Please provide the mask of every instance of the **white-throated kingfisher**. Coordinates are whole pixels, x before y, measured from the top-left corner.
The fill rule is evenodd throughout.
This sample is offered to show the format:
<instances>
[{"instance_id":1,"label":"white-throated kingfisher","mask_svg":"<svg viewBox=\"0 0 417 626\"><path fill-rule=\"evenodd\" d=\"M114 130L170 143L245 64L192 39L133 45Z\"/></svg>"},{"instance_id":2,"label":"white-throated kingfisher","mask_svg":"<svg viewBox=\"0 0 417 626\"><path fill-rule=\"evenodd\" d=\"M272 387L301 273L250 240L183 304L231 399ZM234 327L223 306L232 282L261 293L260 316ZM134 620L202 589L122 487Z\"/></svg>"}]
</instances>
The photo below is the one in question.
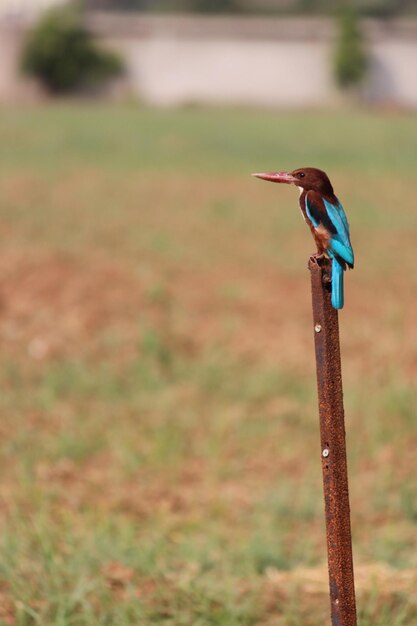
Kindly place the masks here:
<instances>
[{"instance_id":1,"label":"white-throated kingfisher","mask_svg":"<svg viewBox=\"0 0 417 626\"><path fill-rule=\"evenodd\" d=\"M292 184L298 187L300 191L299 202L302 214L314 237L319 255L326 255L332 259L332 306L336 309L343 309L344 301L343 276L346 267L354 268L354 254L350 240L349 225L345 212L340 202L334 193L332 185L326 173L318 168L305 167L297 169L291 172L275 172L257 173L253 175L261 179L278 183Z\"/></svg>"}]
</instances>

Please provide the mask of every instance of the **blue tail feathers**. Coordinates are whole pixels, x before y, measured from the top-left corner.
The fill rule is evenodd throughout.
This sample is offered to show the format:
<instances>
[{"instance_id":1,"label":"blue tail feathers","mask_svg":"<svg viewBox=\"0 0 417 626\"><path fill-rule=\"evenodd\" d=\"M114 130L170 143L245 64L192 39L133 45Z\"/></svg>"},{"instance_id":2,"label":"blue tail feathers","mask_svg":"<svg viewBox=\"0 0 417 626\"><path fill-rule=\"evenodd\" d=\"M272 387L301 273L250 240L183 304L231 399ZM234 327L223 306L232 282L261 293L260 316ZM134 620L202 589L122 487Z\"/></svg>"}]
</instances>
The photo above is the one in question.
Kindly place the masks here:
<instances>
[{"instance_id":1,"label":"blue tail feathers","mask_svg":"<svg viewBox=\"0 0 417 626\"><path fill-rule=\"evenodd\" d=\"M344 286L343 282L344 278L344 270L342 266L337 259L333 255L332 262L332 306L336 309L342 309L344 305Z\"/></svg>"}]
</instances>

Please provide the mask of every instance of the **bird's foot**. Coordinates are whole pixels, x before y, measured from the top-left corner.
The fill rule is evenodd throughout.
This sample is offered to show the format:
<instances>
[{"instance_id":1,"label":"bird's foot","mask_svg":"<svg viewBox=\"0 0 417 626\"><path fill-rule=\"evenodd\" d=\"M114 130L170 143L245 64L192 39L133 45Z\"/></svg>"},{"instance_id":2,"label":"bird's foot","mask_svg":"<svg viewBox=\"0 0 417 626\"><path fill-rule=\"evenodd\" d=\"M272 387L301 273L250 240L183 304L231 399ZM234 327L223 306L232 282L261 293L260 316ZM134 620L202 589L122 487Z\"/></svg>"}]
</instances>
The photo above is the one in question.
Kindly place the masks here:
<instances>
[{"instance_id":1,"label":"bird's foot","mask_svg":"<svg viewBox=\"0 0 417 626\"><path fill-rule=\"evenodd\" d=\"M321 261L326 258L327 258L325 254L326 253L322 253L316 252L309 257L309 263L321 265L320 261Z\"/></svg>"},{"instance_id":2,"label":"bird's foot","mask_svg":"<svg viewBox=\"0 0 417 626\"><path fill-rule=\"evenodd\" d=\"M324 252L322 253L318 252L311 255L309 259L309 263L308 265L309 269L312 265L318 265L322 270L322 281L325 286L330 285L332 281L330 268L325 262L329 260L328 255Z\"/></svg>"}]
</instances>

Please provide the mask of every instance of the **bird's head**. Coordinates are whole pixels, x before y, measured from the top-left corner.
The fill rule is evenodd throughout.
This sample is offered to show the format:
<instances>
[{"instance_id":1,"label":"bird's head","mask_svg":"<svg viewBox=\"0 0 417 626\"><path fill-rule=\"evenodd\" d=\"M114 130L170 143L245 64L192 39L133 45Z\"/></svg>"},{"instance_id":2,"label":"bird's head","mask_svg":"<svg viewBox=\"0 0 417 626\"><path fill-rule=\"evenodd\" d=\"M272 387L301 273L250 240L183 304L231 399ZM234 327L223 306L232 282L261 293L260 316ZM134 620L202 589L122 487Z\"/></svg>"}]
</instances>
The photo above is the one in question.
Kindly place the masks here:
<instances>
[{"instance_id":1,"label":"bird's head","mask_svg":"<svg viewBox=\"0 0 417 626\"><path fill-rule=\"evenodd\" d=\"M316 168L307 167L297 169L290 172L277 172L255 173L254 176L264 180L277 183L292 184L304 190L309 191L311 190L316 191L324 195L333 195L333 189L327 174L323 171Z\"/></svg>"}]
</instances>

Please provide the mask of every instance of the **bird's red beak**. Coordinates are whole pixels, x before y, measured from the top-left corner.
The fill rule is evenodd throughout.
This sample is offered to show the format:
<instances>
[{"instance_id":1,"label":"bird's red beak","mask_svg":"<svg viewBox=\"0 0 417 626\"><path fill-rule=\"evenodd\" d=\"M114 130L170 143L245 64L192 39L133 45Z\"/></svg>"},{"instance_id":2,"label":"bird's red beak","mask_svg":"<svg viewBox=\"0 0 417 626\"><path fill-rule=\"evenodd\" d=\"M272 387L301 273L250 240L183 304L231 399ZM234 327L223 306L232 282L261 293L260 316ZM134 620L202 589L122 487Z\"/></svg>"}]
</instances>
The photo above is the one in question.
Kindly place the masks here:
<instances>
[{"instance_id":1,"label":"bird's red beak","mask_svg":"<svg viewBox=\"0 0 417 626\"><path fill-rule=\"evenodd\" d=\"M261 179L272 182L278 183L291 184L295 184L298 180L288 172L268 172L264 173L255 173L251 175Z\"/></svg>"}]
</instances>

